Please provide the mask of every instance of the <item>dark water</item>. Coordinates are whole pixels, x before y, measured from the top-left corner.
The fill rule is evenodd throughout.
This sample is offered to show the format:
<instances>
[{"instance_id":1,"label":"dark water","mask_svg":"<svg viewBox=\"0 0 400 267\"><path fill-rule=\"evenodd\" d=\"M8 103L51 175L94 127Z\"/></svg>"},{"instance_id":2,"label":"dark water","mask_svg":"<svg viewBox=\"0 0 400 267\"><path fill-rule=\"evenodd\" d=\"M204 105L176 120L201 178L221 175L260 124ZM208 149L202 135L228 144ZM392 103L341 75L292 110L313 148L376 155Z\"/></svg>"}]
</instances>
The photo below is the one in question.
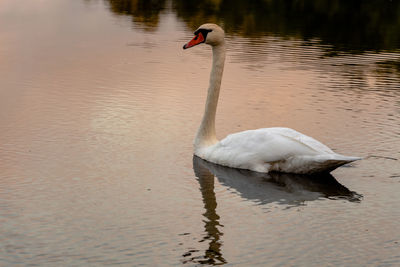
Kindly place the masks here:
<instances>
[{"instance_id":1,"label":"dark water","mask_svg":"<svg viewBox=\"0 0 400 267\"><path fill-rule=\"evenodd\" d=\"M7 1L0 5L0 199L0 265L81 266L120 265L126 266L227 265L250 266L396 266L400 264L400 18L400 2L394 1L181 1L76 0ZM202 115L212 55L208 46L199 46L184 52L181 46L192 38L192 33L200 24L212 21L226 28L228 52L217 116L217 133L220 138L232 132L263 127L282 126L293 128L321 141L339 153L365 157L362 161L337 169L329 176L307 177L284 174L262 174L227 168L208 163L192 156L192 141Z\"/></svg>"}]
</instances>

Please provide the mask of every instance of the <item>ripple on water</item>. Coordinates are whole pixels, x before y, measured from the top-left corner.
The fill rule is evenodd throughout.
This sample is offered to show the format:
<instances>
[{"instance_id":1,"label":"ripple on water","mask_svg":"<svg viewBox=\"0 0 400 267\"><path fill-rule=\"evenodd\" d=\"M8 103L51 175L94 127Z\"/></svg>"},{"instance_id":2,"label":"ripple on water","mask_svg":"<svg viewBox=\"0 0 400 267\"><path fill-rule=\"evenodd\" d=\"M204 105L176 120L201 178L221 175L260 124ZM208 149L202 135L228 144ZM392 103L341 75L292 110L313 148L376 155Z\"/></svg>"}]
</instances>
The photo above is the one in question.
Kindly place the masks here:
<instances>
[{"instance_id":1,"label":"ripple on water","mask_svg":"<svg viewBox=\"0 0 400 267\"><path fill-rule=\"evenodd\" d=\"M0 67L0 223L1 262L6 265L139 265L162 266L209 264L318 266L325 265L373 266L378 265L396 266L399 262L399 210L400 152L399 51L351 53L337 51L317 38L306 41L295 36L263 33L257 38L238 35L227 36L228 52L217 117L218 136L222 137L234 131L273 126L291 127L324 142L339 153L366 157L350 166L338 169L323 181L288 175L264 175L225 168L204 162L192 162L192 142L202 115L209 78L211 50L200 46L184 52L181 45L192 37L192 32L172 9L142 17L114 16L102 1L42 1L46 9L24 3L23 10L16 1L8 1L18 14L18 30L2 36L1 52L4 67ZM145 24L147 19L157 20L157 24ZM3 17L6 33L8 16Z\"/></svg>"}]
</instances>

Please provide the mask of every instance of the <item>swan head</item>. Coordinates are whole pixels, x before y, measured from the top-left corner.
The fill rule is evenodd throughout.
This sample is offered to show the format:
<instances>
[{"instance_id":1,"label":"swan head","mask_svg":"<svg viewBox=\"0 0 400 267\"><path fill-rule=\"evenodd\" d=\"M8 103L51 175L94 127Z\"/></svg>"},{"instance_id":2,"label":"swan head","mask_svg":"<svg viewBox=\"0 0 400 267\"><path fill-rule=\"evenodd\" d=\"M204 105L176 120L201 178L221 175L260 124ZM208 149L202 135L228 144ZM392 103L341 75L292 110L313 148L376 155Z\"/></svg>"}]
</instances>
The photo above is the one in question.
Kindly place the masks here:
<instances>
[{"instance_id":1,"label":"swan head","mask_svg":"<svg viewBox=\"0 0 400 267\"><path fill-rule=\"evenodd\" d=\"M195 35L193 39L183 46L183 49L185 49L204 43L208 44L212 46L217 46L224 43L224 38L225 34L223 29L219 26L215 24L208 23L200 26L194 33L194 35Z\"/></svg>"}]
</instances>

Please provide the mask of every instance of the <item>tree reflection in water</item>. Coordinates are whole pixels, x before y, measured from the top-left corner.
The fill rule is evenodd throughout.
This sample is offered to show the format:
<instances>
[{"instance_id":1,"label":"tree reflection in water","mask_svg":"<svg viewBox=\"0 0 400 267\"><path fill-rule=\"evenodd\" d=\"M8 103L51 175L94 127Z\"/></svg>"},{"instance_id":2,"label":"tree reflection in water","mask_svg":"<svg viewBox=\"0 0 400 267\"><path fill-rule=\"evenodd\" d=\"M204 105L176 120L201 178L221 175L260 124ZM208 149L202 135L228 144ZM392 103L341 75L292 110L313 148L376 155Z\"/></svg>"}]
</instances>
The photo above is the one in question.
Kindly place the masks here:
<instances>
[{"instance_id":1,"label":"tree reflection in water","mask_svg":"<svg viewBox=\"0 0 400 267\"><path fill-rule=\"evenodd\" d=\"M108 0L111 11L117 14L126 15L131 15L133 19L133 22L138 23L143 26L143 29L150 31L155 30L159 23L159 13L165 8L166 0Z\"/></svg>"},{"instance_id":2,"label":"tree reflection in water","mask_svg":"<svg viewBox=\"0 0 400 267\"><path fill-rule=\"evenodd\" d=\"M145 29L150 30L159 26L159 13L165 9L167 2L172 3L173 11L193 29L206 22L213 22L222 25L228 34L238 34L244 36L275 35L306 40L317 39L322 43L332 45L334 51L348 51L354 53L361 53L365 51L393 51L400 48L400 1L380 1L376 0L370 1L320 0L311 1L303 0L290 0L286 1L274 0L269 1L257 0L250 1L234 0L174 0L170 2L163 0L108 0L110 8L114 13L132 15L133 21L142 24ZM332 57L337 54L331 53Z\"/></svg>"},{"instance_id":3,"label":"tree reflection in water","mask_svg":"<svg viewBox=\"0 0 400 267\"><path fill-rule=\"evenodd\" d=\"M354 202L360 202L362 199L362 195L352 191L342 185L330 174L323 174L312 176L299 175L279 173L259 173L245 170L235 169L214 164L203 160L197 156L193 156L193 167L195 175L198 179L199 183L205 210L204 216L206 220L204 226L206 236L198 242L208 242L208 249L205 250L204 255L198 256L193 256L191 252L197 252L197 250L191 250L184 254L183 263L195 263L215 265L220 265L228 262L223 257L221 250L222 244L221 238L223 235L221 228L224 226L219 223L220 218L216 211L217 205L217 201L214 189L214 175L218 179L221 184L238 193L245 201L249 200L261 205L273 203L287 207L302 205L306 202L323 198L336 199L342 199Z\"/></svg>"}]
</instances>

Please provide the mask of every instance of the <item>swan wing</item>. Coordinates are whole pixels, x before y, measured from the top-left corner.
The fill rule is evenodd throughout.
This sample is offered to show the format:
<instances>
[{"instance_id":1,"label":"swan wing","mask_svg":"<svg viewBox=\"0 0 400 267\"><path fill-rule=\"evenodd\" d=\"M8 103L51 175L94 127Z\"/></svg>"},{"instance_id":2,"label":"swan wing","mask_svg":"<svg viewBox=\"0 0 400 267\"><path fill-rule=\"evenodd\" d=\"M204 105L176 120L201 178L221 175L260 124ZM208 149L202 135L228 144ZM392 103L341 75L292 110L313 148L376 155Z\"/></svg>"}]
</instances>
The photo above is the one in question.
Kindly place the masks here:
<instances>
[{"instance_id":1,"label":"swan wing","mask_svg":"<svg viewBox=\"0 0 400 267\"><path fill-rule=\"evenodd\" d=\"M277 128L267 128L259 129L261 133L266 132L272 133L281 136L279 137L290 139L298 143L298 145L305 147L307 147L312 150L318 153L326 153L330 154L334 153L330 148L313 138L309 136L303 134L292 129L288 128L281 128L275 127Z\"/></svg>"},{"instance_id":2,"label":"swan wing","mask_svg":"<svg viewBox=\"0 0 400 267\"><path fill-rule=\"evenodd\" d=\"M289 128L263 128L261 129L245 131L229 135L224 139L219 142L220 148L226 150L230 150L239 154L243 153L247 154L252 153L262 157L263 161L268 162L272 162L282 160L290 157L302 155L334 154L334 152L328 147L311 137L307 136Z\"/></svg>"}]
</instances>

